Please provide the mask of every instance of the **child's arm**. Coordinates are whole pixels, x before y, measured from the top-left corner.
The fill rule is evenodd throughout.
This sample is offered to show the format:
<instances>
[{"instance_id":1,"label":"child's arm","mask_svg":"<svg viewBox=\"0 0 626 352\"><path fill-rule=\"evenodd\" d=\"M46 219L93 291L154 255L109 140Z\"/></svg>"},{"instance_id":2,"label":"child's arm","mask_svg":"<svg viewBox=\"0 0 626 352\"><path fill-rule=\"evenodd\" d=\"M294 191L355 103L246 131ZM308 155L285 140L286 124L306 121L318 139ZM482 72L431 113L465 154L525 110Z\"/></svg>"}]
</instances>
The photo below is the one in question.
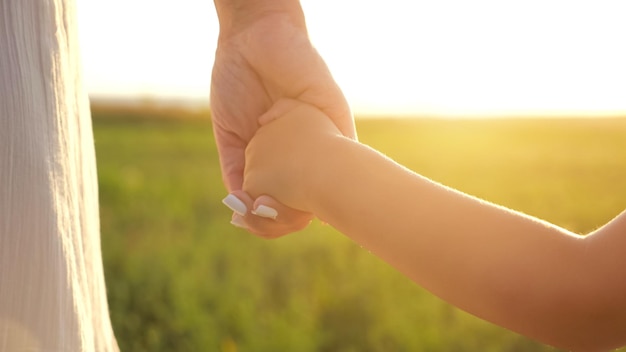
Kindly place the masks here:
<instances>
[{"instance_id":1,"label":"child's arm","mask_svg":"<svg viewBox=\"0 0 626 352\"><path fill-rule=\"evenodd\" d=\"M306 105L297 105L283 116L260 129L247 149L244 189L253 197L268 193L288 206L312 212L441 298L475 315L543 342L563 348L585 350L616 347L626 341L626 213L586 238L540 220L486 202L438 184L412 172L367 146L343 137L326 116L316 109Z\"/></svg>"}]
</instances>

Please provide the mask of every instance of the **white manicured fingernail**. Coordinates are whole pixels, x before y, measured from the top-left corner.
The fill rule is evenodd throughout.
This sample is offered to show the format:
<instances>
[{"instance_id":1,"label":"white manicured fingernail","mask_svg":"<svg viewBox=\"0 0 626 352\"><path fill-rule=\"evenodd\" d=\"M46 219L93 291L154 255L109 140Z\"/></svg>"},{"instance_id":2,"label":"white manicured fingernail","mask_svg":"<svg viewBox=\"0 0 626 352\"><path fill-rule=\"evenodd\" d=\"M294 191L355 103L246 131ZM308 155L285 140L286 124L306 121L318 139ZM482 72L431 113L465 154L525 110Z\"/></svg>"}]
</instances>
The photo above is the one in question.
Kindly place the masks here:
<instances>
[{"instance_id":1,"label":"white manicured fingernail","mask_svg":"<svg viewBox=\"0 0 626 352\"><path fill-rule=\"evenodd\" d=\"M230 194L222 200L223 204L224 204L233 211L238 214L244 217L247 212L247 208L246 205L242 201L232 194Z\"/></svg>"},{"instance_id":2,"label":"white manicured fingernail","mask_svg":"<svg viewBox=\"0 0 626 352\"><path fill-rule=\"evenodd\" d=\"M278 214L277 210L268 206L263 205L259 205L256 209L252 210L251 213L257 216L274 219L274 220L277 218Z\"/></svg>"},{"instance_id":3,"label":"white manicured fingernail","mask_svg":"<svg viewBox=\"0 0 626 352\"><path fill-rule=\"evenodd\" d=\"M240 215L235 215L232 219L230 223L234 226L240 228L247 229L247 226L244 221L243 217L239 216Z\"/></svg>"}]
</instances>

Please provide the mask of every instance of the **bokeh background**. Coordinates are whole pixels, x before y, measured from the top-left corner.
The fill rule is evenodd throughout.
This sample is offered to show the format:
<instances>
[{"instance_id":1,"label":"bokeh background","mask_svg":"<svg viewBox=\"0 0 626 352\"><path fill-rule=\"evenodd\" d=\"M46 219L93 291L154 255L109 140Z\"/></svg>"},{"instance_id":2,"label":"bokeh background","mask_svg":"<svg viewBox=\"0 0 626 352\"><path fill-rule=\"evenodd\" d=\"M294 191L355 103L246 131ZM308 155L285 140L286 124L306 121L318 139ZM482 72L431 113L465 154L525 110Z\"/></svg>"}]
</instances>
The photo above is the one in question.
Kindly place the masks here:
<instances>
[{"instance_id":1,"label":"bokeh background","mask_svg":"<svg viewBox=\"0 0 626 352\"><path fill-rule=\"evenodd\" d=\"M302 232L274 241L262 240L229 225L231 212L219 203L226 193L221 183L218 162L208 114L142 109L93 108L100 183L103 251L110 307L115 332L123 351L548 351L552 350L464 313L439 300L331 228L316 222ZM359 119L357 124L361 140L420 173L461 190L547 220L582 234L591 231L626 208L626 119L516 119L484 120L424 119Z\"/></svg>"},{"instance_id":2,"label":"bokeh background","mask_svg":"<svg viewBox=\"0 0 626 352\"><path fill-rule=\"evenodd\" d=\"M116 335L123 351L550 351L555 350L478 319L439 300L330 227L316 221L304 231L273 241L262 240L229 225L230 211L220 204L226 192L221 179L208 108L210 74L218 27L211 1L78 0L85 80L91 96L99 174L103 252L110 309ZM584 235L626 209L626 69L622 64L626 59L619 36L626 32L620 2L529 1L517 4L488 1L410 1L302 0L313 42L324 56L356 112L359 139L423 175L476 196L531 214Z\"/></svg>"}]
</instances>

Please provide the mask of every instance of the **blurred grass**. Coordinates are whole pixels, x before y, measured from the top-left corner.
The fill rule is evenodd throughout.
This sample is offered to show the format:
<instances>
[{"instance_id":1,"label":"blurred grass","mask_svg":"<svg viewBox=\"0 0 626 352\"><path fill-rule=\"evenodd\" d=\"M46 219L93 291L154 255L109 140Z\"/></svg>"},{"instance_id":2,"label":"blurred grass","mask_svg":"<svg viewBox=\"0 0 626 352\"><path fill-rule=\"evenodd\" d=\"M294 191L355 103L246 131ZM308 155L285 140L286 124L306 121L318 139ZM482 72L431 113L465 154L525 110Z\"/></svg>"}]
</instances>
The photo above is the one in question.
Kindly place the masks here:
<instances>
[{"instance_id":1,"label":"blurred grass","mask_svg":"<svg viewBox=\"0 0 626 352\"><path fill-rule=\"evenodd\" d=\"M219 201L227 194L222 184L210 122L206 114L175 111L95 108L93 112L99 173L103 251L110 308L116 335L122 351L543 351L553 350L459 311L429 294L329 227L315 223L303 232L271 242L259 239L229 225L230 213ZM595 229L626 207L626 119L542 120L368 120L358 120L360 139L414 170L443 183L484 198L542 218L581 233Z\"/></svg>"}]
</instances>

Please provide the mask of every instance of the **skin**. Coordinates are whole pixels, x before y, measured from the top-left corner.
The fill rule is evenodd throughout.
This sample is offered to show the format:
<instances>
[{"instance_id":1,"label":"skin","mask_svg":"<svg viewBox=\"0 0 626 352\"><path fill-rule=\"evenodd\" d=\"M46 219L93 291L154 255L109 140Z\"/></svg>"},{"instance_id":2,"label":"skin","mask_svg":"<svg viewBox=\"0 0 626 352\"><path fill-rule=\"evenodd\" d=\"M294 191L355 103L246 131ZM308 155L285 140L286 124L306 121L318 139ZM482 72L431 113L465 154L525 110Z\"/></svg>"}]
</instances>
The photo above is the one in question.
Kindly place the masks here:
<instances>
[{"instance_id":1,"label":"skin","mask_svg":"<svg viewBox=\"0 0 626 352\"><path fill-rule=\"evenodd\" d=\"M258 131L247 147L243 190L253 197L270 194L285 205L315 214L437 296L479 317L547 344L574 351L596 351L612 349L626 344L626 243L626 212L592 233L582 236L536 218L481 200L422 177L365 145L344 137L328 117L316 107L291 100L281 100L268 113L272 120Z\"/></svg>"},{"instance_id":2,"label":"skin","mask_svg":"<svg viewBox=\"0 0 626 352\"><path fill-rule=\"evenodd\" d=\"M315 106L328 115L344 136L356 138L353 117L344 95L335 82L325 63L310 42L302 9L298 0L214 0L220 24L220 32L213 71L211 89L211 102L212 118L224 182L228 191L245 200L248 205L247 214L252 215L251 211L262 204L277 209L279 215L276 219L248 216L246 220L247 227L251 232L264 237L275 237L299 230L307 225L312 218L311 214L286 207L268 196L252 199L241 191L244 163L244 150L259 126L258 118L281 98L292 98Z\"/></svg>"}]
</instances>

